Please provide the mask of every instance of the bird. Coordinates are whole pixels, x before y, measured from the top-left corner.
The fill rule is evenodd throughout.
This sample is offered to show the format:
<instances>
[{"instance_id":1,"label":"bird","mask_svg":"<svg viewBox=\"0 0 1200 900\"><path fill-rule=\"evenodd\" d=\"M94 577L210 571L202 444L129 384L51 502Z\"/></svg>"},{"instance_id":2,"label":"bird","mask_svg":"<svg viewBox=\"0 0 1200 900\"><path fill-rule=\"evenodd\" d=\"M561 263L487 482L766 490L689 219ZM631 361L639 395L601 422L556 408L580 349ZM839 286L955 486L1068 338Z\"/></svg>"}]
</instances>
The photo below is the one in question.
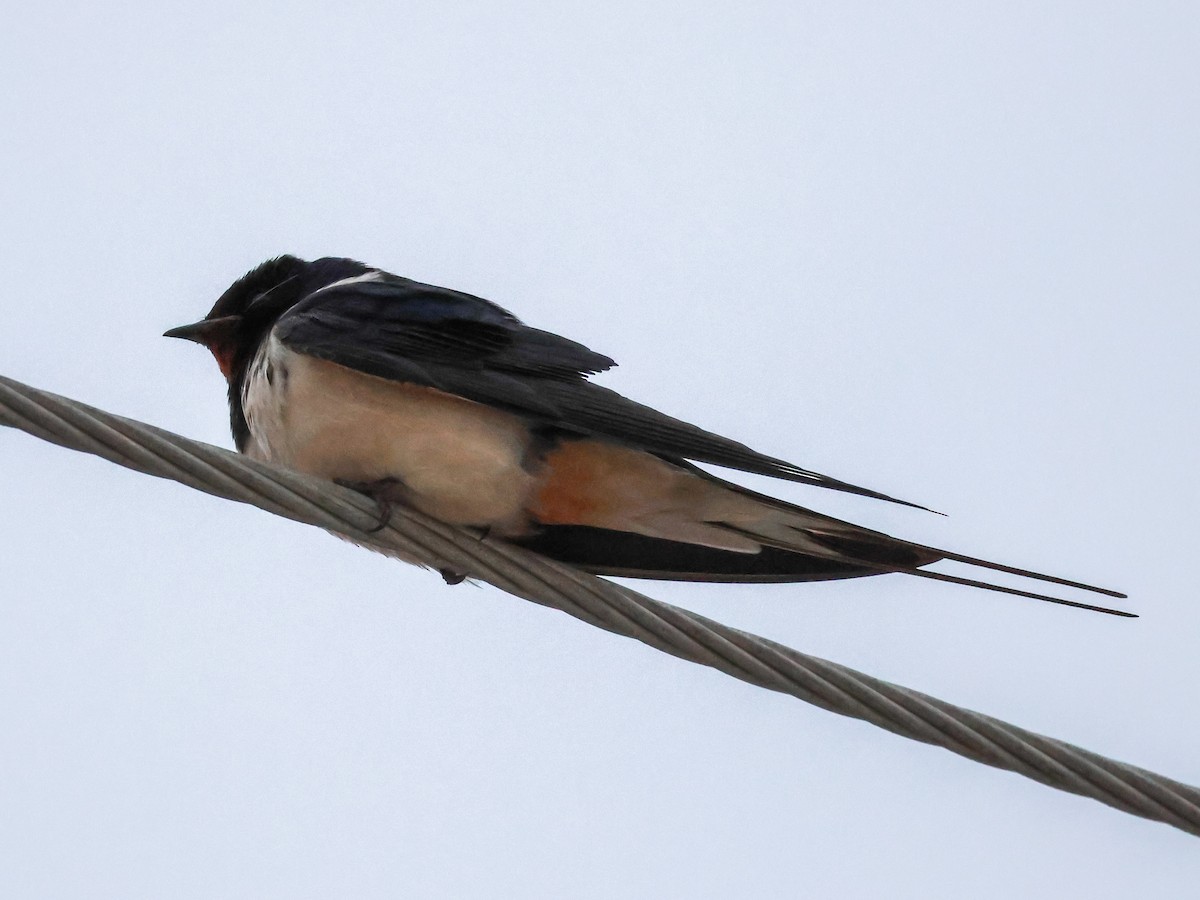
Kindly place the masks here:
<instances>
[{"instance_id":1,"label":"bird","mask_svg":"<svg viewBox=\"0 0 1200 900\"><path fill-rule=\"evenodd\" d=\"M901 573L1122 616L1134 613L927 568L944 560L1122 599L1124 593L910 542L742 487L699 467L707 464L916 507L925 507L803 468L640 404L591 380L616 365L613 359L565 337L526 325L506 309L478 296L401 277L352 259L331 256L311 261L284 254L254 267L223 292L203 320L164 332L206 346L226 380L232 437L240 453L357 489L377 501L381 527L399 505L599 575L686 581L758 583L805 582ZM463 580L464 573L442 571L449 584Z\"/></svg>"}]
</instances>

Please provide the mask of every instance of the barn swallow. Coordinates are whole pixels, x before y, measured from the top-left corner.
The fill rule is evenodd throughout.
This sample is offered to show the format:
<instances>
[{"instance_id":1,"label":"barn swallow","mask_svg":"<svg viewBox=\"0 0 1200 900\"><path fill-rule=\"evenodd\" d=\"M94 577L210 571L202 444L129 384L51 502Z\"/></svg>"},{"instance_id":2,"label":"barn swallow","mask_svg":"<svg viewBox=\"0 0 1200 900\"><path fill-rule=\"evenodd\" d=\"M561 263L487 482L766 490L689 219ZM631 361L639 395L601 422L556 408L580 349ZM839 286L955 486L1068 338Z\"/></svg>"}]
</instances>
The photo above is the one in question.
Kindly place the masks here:
<instances>
[{"instance_id":1,"label":"barn swallow","mask_svg":"<svg viewBox=\"0 0 1200 900\"><path fill-rule=\"evenodd\" d=\"M229 286L203 320L165 332L207 346L227 381L232 434L239 452L356 487L376 498L385 514L391 503L408 505L445 522L472 527L595 574L716 582L803 582L899 572L1120 615L1130 613L925 569L945 560L1121 598L1121 593L908 542L737 486L695 466L705 463L915 506L770 456L647 407L588 380L616 365L612 359L566 338L528 326L498 305L472 295L403 278L346 258L325 258L309 262L287 254L263 263Z\"/></svg>"}]
</instances>

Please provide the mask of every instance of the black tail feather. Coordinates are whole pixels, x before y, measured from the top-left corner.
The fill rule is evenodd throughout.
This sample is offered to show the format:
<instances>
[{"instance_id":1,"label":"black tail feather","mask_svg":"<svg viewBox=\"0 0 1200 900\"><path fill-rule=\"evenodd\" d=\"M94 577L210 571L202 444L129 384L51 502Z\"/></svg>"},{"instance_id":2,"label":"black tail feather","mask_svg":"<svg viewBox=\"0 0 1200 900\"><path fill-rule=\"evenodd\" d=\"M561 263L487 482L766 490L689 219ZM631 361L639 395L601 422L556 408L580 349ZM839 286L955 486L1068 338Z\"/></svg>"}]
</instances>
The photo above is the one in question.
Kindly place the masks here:
<instances>
[{"instance_id":1,"label":"black tail feather","mask_svg":"<svg viewBox=\"0 0 1200 900\"><path fill-rule=\"evenodd\" d=\"M1124 599L1126 594L1073 581L920 545L912 544L875 532L863 530L848 535L807 532L810 537L840 555L882 571L899 572L925 578L968 586L990 591L1031 598L1062 605L1124 617L1137 618L1137 614L945 573L932 571L919 567L943 560L953 561ZM901 551L905 549L927 554L914 564L902 559Z\"/></svg>"},{"instance_id":2,"label":"black tail feather","mask_svg":"<svg viewBox=\"0 0 1200 900\"><path fill-rule=\"evenodd\" d=\"M976 580L923 569L904 569L906 574L978 588L986 590L1030 598L1086 610L1099 612L1122 617L1137 618L1139 614L1065 599Z\"/></svg>"},{"instance_id":3,"label":"black tail feather","mask_svg":"<svg viewBox=\"0 0 1200 900\"><path fill-rule=\"evenodd\" d=\"M944 559L1046 582L1105 595L1120 599L1126 599L1128 595L1124 593L1079 582L1015 567L923 546L923 549L936 553Z\"/></svg>"},{"instance_id":4,"label":"black tail feather","mask_svg":"<svg viewBox=\"0 0 1200 900\"><path fill-rule=\"evenodd\" d=\"M741 553L614 530L578 525L540 526L537 531L514 542L530 550L598 575L684 581L739 583L786 583L844 579L879 574L875 567L824 556L807 555L790 550L765 547L758 553Z\"/></svg>"}]
</instances>

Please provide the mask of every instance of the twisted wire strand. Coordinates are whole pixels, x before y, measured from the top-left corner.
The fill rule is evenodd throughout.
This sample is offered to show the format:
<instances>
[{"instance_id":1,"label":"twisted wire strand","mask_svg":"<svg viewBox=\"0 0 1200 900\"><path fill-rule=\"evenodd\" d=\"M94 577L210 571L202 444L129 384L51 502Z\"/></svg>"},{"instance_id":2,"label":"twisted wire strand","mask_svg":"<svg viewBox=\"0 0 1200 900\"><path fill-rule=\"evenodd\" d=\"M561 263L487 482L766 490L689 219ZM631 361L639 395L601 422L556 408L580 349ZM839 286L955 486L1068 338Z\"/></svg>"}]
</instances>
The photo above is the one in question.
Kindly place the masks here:
<instances>
[{"instance_id":1,"label":"twisted wire strand","mask_svg":"<svg viewBox=\"0 0 1200 900\"><path fill-rule=\"evenodd\" d=\"M947 749L963 756L1200 836L1200 789L1027 730L730 627L500 541L486 539L408 509L395 509L388 526L372 534L378 515L373 501L354 491L140 423L0 376L0 422L64 447L90 453L137 471L176 481L209 494L253 505L280 516L324 528L356 543L415 564L458 571L530 601L559 610L607 631L633 638L682 659L709 666L755 685L785 693L830 711L864 720L899 735Z\"/></svg>"}]
</instances>

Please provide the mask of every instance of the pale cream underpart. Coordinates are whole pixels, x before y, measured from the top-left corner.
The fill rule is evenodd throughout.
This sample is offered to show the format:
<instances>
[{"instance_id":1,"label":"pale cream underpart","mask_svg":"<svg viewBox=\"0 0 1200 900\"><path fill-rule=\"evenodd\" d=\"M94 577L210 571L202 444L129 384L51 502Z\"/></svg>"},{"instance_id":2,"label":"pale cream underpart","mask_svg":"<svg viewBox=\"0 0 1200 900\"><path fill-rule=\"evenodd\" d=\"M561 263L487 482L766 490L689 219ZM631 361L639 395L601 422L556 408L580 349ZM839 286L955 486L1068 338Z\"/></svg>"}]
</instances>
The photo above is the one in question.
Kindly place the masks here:
<instances>
[{"instance_id":1,"label":"pale cream underpart","mask_svg":"<svg viewBox=\"0 0 1200 900\"><path fill-rule=\"evenodd\" d=\"M244 408L251 435L245 453L317 475L363 483L394 477L403 483L405 500L430 515L452 523L490 525L506 531L520 531L525 523L522 509L534 483L534 476L523 467L530 437L521 420L510 414L433 390L364 375L335 364L290 351L272 336L263 345L248 373L243 394ZM266 380L266 363L271 366L273 385Z\"/></svg>"}]
</instances>

